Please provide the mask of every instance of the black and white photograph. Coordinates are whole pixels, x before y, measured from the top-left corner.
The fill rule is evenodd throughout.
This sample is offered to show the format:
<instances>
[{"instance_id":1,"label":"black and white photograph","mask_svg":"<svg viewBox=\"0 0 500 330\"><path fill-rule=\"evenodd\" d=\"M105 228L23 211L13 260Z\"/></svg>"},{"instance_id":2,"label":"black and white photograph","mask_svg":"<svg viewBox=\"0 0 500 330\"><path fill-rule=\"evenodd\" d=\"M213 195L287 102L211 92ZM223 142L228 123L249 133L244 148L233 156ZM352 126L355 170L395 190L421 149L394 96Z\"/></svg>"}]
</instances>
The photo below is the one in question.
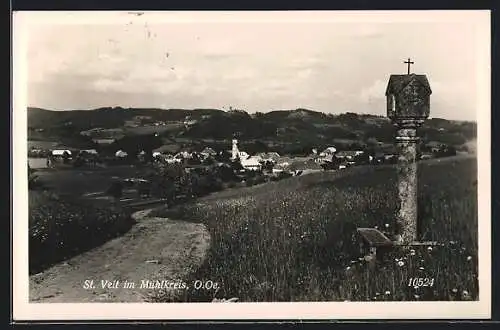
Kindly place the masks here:
<instances>
[{"instance_id":1,"label":"black and white photograph","mask_svg":"<svg viewBox=\"0 0 500 330\"><path fill-rule=\"evenodd\" d=\"M490 15L489 11L227 12L95 12L14 12L14 104L13 117L14 197L14 302L18 302L18 316L44 319L133 317L177 319L334 318L485 318L490 314Z\"/></svg>"}]
</instances>

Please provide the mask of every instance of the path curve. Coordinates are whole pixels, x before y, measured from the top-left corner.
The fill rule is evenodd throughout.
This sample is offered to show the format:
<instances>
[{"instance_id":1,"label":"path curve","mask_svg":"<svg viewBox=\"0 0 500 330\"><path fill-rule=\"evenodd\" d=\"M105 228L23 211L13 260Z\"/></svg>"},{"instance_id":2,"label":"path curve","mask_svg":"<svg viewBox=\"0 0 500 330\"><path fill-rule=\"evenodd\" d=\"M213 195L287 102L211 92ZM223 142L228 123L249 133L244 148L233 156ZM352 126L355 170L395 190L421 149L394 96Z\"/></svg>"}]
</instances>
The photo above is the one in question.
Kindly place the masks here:
<instances>
[{"instance_id":1,"label":"path curve","mask_svg":"<svg viewBox=\"0 0 500 330\"><path fill-rule=\"evenodd\" d=\"M209 233L204 225L158 217L149 217L150 212L154 209L147 209L131 214L137 222L125 235L109 241L100 246L54 266L38 274L30 276L29 302L63 302L67 303L94 302L139 302L148 301L148 297L157 294L154 289L148 289L140 288L141 280L155 280L186 281L190 273L201 265L206 257L210 242L210 237ZM102 280L111 282L119 280L118 288L102 288ZM94 280L94 288L84 289L85 280ZM122 288L125 280L135 283L135 288Z\"/></svg>"}]
</instances>

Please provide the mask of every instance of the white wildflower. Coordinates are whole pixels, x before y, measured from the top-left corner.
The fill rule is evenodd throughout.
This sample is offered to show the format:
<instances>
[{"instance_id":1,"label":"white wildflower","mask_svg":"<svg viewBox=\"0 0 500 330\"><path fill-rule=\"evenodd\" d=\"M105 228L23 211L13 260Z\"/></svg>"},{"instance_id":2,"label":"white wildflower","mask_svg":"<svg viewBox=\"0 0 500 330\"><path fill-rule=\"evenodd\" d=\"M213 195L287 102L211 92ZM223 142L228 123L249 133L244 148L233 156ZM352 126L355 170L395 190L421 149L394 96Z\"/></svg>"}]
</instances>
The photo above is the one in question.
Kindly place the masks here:
<instances>
[{"instance_id":1,"label":"white wildflower","mask_svg":"<svg viewBox=\"0 0 500 330\"><path fill-rule=\"evenodd\" d=\"M427 249L430 253L433 249L430 245Z\"/></svg>"},{"instance_id":2,"label":"white wildflower","mask_svg":"<svg viewBox=\"0 0 500 330\"><path fill-rule=\"evenodd\" d=\"M418 295L414 295L415 298L418 299L421 297Z\"/></svg>"},{"instance_id":3,"label":"white wildflower","mask_svg":"<svg viewBox=\"0 0 500 330\"><path fill-rule=\"evenodd\" d=\"M424 267L418 267L420 268L418 269L423 271L424 269Z\"/></svg>"},{"instance_id":4,"label":"white wildflower","mask_svg":"<svg viewBox=\"0 0 500 330\"><path fill-rule=\"evenodd\" d=\"M472 256L468 256L467 259L467 261L471 261L472 260Z\"/></svg>"},{"instance_id":5,"label":"white wildflower","mask_svg":"<svg viewBox=\"0 0 500 330\"><path fill-rule=\"evenodd\" d=\"M457 293L458 290L455 288L454 289L453 287L452 292Z\"/></svg>"},{"instance_id":6,"label":"white wildflower","mask_svg":"<svg viewBox=\"0 0 500 330\"><path fill-rule=\"evenodd\" d=\"M404 262L403 261L399 261L398 263L398 267L399 265L400 267L404 266Z\"/></svg>"},{"instance_id":7,"label":"white wildflower","mask_svg":"<svg viewBox=\"0 0 500 330\"><path fill-rule=\"evenodd\" d=\"M414 256L416 253L414 249L410 250L410 255Z\"/></svg>"},{"instance_id":8,"label":"white wildflower","mask_svg":"<svg viewBox=\"0 0 500 330\"><path fill-rule=\"evenodd\" d=\"M385 291L385 295L389 295L392 293L389 291Z\"/></svg>"},{"instance_id":9,"label":"white wildflower","mask_svg":"<svg viewBox=\"0 0 500 330\"><path fill-rule=\"evenodd\" d=\"M388 222L387 224L386 222L385 227L388 228L389 226Z\"/></svg>"}]
</instances>

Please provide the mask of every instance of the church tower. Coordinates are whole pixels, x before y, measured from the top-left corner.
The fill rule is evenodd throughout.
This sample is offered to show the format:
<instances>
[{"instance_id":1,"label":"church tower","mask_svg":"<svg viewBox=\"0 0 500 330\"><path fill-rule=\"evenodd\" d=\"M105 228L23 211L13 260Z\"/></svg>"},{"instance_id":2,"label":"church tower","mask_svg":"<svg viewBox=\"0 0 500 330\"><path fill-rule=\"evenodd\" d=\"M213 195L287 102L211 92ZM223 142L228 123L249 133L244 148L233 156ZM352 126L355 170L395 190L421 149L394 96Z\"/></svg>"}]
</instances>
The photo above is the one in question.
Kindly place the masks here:
<instances>
[{"instance_id":1,"label":"church tower","mask_svg":"<svg viewBox=\"0 0 500 330\"><path fill-rule=\"evenodd\" d=\"M238 142L239 141L235 138L233 138L232 143L232 155L231 159L234 161L235 160L239 157Z\"/></svg>"}]
</instances>

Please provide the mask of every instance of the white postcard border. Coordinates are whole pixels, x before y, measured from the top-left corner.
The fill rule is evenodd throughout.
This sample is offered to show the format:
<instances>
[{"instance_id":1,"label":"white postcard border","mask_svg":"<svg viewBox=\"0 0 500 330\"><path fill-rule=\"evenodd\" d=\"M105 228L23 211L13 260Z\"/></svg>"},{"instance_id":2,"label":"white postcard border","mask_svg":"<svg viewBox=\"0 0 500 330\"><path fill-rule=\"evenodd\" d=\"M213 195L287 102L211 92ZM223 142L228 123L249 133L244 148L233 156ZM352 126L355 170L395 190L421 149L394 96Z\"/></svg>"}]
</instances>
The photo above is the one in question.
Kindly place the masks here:
<instances>
[{"instance_id":1,"label":"white postcard border","mask_svg":"<svg viewBox=\"0 0 500 330\"><path fill-rule=\"evenodd\" d=\"M306 302L284 303L170 303L166 304L150 303L82 303L76 304L28 303L28 252L27 163L26 40L27 36L24 27L28 24L47 21L56 24L72 24L90 20L94 23L110 23L128 19L127 12L39 12L34 15L29 12L16 12L13 16L13 106L12 122L13 198L12 205L13 225L13 316L15 321L28 320L114 320L118 319L137 320L234 320L329 319L487 319L491 317L491 201L490 121L491 101L490 62L490 11L410 11L348 12L334 13L309 11L305 12L234 12L174 12L147 12L148 20L189 22L215 19L229 21L285 21L289 20L310 21L334 20L340 22L359 22L363 21L378 22L410 21L423 22L448 21L459 22L464 20L477 22L478 45L477 78L478 167L479 253L479 301L471 302Z\"/></svg>"}]
</instances>

